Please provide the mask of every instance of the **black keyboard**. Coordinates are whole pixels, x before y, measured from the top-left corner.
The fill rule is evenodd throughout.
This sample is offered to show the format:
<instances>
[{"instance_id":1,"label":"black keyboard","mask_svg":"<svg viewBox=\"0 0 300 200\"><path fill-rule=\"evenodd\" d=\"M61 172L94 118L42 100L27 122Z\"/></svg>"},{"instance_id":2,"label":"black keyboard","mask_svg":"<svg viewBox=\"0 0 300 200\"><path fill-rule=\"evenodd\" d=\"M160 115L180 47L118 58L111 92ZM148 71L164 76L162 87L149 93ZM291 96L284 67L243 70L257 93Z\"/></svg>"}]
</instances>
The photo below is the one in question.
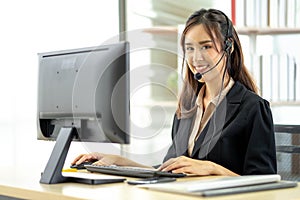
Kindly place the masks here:
<instances>
[{"instance_id":1,"label":"black keyboard","mask_svg":"<svg viewBox=\"0 0 300 200\"><path fill-rule=\"evenodd\" d=\"M158 171L144 168L132 167L115 166L115 165L106 166L92 165L85 165L85 167L88 171L92 172L96 172L113 175L118 175L132 177L146 178L155 177L173 177L178 178L186 176L186 174L180 173L175 173L162 171Z\"/></svg>"}]
</instances>

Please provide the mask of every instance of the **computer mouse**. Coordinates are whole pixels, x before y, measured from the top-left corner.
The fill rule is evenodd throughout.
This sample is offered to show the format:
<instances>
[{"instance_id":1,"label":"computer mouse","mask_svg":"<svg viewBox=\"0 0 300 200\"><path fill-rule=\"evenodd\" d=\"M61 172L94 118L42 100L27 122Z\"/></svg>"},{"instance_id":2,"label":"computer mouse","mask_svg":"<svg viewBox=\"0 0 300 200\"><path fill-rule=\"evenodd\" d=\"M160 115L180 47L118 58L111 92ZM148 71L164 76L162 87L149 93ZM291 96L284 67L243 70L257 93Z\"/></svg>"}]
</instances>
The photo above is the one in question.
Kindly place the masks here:
<instances>
[{"instance_id":1,"label":"computer mouse","mask_svg":"<svg viewBox=\"0 0 300 200\"><path fill-rule=\"evenodd\" d=\"M70 166L70 168L82 169L86 169L85 166L86 165L90 165L94 163L95 162L87 161L85 162L80 163L82 164L77 165L75 164Z\"/></svg>"}]
</instances>

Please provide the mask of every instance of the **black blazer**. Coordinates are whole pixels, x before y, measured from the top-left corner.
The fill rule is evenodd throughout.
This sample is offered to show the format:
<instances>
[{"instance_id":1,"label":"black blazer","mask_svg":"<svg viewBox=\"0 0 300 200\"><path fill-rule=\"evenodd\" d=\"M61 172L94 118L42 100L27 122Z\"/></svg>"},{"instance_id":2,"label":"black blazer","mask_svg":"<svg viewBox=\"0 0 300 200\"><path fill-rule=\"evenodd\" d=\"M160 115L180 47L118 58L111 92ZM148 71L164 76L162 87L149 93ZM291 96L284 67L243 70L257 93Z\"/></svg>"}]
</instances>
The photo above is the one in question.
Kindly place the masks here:
<instances>
[{"instance_id":1,"label":"black blazer","mask_svg":"<svg viewBox=\"0 0 300 200\"><path fill-rule=\"evenodd\" d=\"M212 161L240 175L253 174L272 174L277 172L275 143L273 122L272 115L268 102L252 92L248 90L241 83L236 82L226 96L222 101L195 143L194 149L190 157L195 159ZM173 142L166 155L163 161L180 156L188 156L187 149L188 141L191 131L193 121L193 117L189 118L178 119L175 114L172 129L172 136Z\"/></svg>"}]
</instances>

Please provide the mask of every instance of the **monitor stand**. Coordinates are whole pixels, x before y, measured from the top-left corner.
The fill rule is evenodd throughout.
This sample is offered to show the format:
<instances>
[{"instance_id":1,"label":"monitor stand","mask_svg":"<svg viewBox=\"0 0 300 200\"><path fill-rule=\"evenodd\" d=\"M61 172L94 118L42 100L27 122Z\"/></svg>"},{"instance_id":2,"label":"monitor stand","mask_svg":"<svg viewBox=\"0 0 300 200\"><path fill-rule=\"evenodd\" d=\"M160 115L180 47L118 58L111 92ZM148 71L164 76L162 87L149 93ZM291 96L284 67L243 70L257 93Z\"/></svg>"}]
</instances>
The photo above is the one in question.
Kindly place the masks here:
<instances>
[{"instance_id":1,"label":"monitor stand","mask_svg":"<svg viewBox=\"0 0 300 200\"><path fill-rule=\"evenodd\" d=\"M76 137L77 132L75 127L62 127L57 137L56 142L50 157L44 171L41 176L40 183L47 184L52 184L68 182L74 182L90 184L98 184L109 183L122 182L126 179L122 178L112 178L96 179L92 179L72 177L65 177L62 175L62 171L68 151L71 143L74 137Z\"/></svg>"}]
</instances>

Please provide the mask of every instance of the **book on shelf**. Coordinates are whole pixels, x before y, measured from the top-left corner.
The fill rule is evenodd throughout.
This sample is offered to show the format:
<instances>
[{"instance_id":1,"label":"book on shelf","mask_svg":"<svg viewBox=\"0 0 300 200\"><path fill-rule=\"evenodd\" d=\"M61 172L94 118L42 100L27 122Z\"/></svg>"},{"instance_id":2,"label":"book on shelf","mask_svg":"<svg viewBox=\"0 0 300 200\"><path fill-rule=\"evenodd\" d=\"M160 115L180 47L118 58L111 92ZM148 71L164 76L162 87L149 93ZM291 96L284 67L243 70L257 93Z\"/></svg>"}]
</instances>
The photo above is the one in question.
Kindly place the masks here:
<instances>
[{"instance_id":1,"label":"book on shelf","mask_svg":"<svg viewBox=\"0 0 300 200\"><path fill-rule=\"evenodd\" d=\"M289 56L288 54L287 59L287 69L288 67L287 74L288 72L287 77L288 82L287 95L288 101L295 101L296 99L296 82L297 78L296 61L294 56Z\"/></svg>"},{"instance_id":2,"label":"book on shelf","mask_svg":"<svg viewBox=\"0 0 300 200\"><path fill-rule=\"evenodd\" d=\"M295 27L300 27L300 0L296 0L295 3L295 10L296 8L295 15Z\"/></svg>"},{"instance_id":3,"label":"book on shelf","mask_svg":"<svg viewBox=\"0 0 300 200\"><path fill-rule=\"evenodd\" d=\"M287 60L288 56L286 55L281 55L279 56L278 57L278 83L279 81L278 88L279 92L278 97L279 101L285 101L288 99L287 92L289 87L288 80L288 58Z\"/></svg>"},{"instance_id":4,"label":"book on shelf","mask_svg":"<svg viewBox=\"0 0 300 200\"><path fill-rule=\"evenodd\" d=\"M287 22L286 26L290 28L295 27L296 27L296 18L297 8L296 3L297 5L297 0L287 0L288 4L287 2Z\"/></svg>"},{"instance_id":5,"label":"book on shelf","mask_svg":"<svg viewBox=\"0 0 300 200\"><path fill-rule=\"evenodd\" d=\"M257 19L258 27L264 27L262 28L268 27L268 18L269 14L268 5L268 0L258 0L257 3L257 8L258 12L259 12L257 17L256 17Z\"/></svg>"},{"instance_id":6,"label":"book on shelf","mask_svg":"<svg viewBox=\"0 0 300 200\"><path fill-rule=\"evenodd\" d=\"M280 27L286 27L287 17L287 11L286 7L287 7L286 5L288 1L284 0L278 0L278 11L277 26Z\"/></svg>"},{"instance_id":7,"label":"book on shelf","mask_svg":"<svg viewBox=\"0 0 300 200\"><path fill-rule=\"evenodd\" d=\"M270 59L271 69L271 93L270 100L275 102L278 101L279 94L278 90L279 82L278 63L278 55L272 55Z\"/></svg>"},{"instance_id":8,"label":"book on shelf","mask_svg":"<svg viewBox=\"0 0 300 200\"><path fill-rule=\"evenodd\" d=\"M245 12L246 14L246 9L245 0L237 0L239 1L235 1L235 24L236 22L235 26L238 27L245 27L246 23L246 17L244 16L246 16Z\"/></svg>"},{"instance_id":9,"label":"book on shelf","mask_svg":"<svg viewBox=\"0 0 300 200\"><path fill-rule=\"evenodd\" d=\"M260 81L261 79L259 86L260 84L260 88L262 96L262 97L266 99L270 99L271 95L271 90L270 90L272 83L271 75L270 77L272 71L271 70L270 55L264 55L266 56L261 55L260 58L260 70L261 68Z\"/></svg>"}]
</instances>

